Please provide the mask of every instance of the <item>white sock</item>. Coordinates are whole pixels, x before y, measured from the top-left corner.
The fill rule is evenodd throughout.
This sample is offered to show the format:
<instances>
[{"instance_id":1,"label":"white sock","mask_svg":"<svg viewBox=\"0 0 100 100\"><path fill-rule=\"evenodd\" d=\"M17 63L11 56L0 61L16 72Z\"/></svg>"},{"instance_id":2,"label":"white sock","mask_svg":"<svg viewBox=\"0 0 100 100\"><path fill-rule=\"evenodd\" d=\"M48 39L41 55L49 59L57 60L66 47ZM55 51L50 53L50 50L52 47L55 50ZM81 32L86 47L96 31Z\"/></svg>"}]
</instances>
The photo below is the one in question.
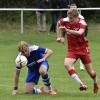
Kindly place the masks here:
<instances>
[{"instance_id":1,"label":"white sock","mask_svg":"<svg viewBox=\"0 0 100 100\"><path fill-rule=\"evenodd\" d=\"M80 84L84 84L83 83L77 74L75 73L76 74L72 74L71 76L73 79L74 80L78 83Z\"/></svg>"},{"instance_id":2,"label":"white sock","mask_svg":"<svg viewBox=\"0 0 100 100\"><path fill-rule=\"evenodd\" d=\"M37 92L38 94L41 93L43 92L39 89L37 89Z\"/></svg>"},{"instance_id":3,"label":"white sock","mask_svg":"<svg viewBox=\"0 0 100 100\"><path fill-rule=\"evenodd\" d=\"M34 94L38 94L43 92L38 88L35 88L35 86L32 91L33 91Z\"/></svg>"}]
</instances>

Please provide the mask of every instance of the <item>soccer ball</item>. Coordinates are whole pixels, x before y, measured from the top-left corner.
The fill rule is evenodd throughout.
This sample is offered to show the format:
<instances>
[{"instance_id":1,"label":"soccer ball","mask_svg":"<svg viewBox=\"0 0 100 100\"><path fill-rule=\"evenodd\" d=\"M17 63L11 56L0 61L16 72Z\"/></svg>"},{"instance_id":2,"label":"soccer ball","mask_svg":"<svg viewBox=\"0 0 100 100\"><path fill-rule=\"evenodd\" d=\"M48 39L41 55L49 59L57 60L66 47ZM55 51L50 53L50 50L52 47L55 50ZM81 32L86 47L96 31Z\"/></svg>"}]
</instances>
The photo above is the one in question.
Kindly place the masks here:
<instances>
[{"instance_id":1,"label":"soccer ball","mask_svg":"<svg viewBox=\"0 0 100 100\"><path fill-rule=\"evenodd\" d=\"M22 66L26 66L27 64L27 58L25 56L21 55L20 58Z\"/></svg>"},{"instance_id":2,"label":"soccer ball","mask_svg":"<svg viewBox=\"0 0 100 100\"><path fill-rule=\"evenodd\" d=\"M26 66L28 61L26 57L22 55L18 55L15 61L16 65L20 66L21 67L25 67Z\"/></svg>"}]
</instances>

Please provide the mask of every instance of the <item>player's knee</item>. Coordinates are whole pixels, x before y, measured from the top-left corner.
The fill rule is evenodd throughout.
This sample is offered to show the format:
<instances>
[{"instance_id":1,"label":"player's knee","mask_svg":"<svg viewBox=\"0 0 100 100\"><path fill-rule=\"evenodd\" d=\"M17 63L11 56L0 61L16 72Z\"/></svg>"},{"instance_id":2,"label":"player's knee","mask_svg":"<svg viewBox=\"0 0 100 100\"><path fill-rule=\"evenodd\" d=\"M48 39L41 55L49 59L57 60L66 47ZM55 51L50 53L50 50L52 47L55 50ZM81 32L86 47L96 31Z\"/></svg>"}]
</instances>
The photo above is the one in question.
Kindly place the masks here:
<instances>
[{"instance_id":1,"label":"player's knee","mask_svg":"<svg viewBox=\"0 0 100 100\"><path fill-rule=\"evenodd\" d=\"M33 91L32 87L33 89L33 85L26 85L25 88L25 93L27 94L34 93L31 91Z\"/></svg>"},{"instance_id":2,"label":"player's knee","mask_svg":"<svg viewBox=\"0 0 100 100\"><path fill-rule=\"evenodd\" d=\"M45 69L40 69L39 72L42 76L43 75L47 73L47 70Z\"/></svg>"},{"instance_id":3,"label":"player's knee","mask_svg":"<svg viewBox=\"0 0 100 100\"><path fill-rule=\"evenodd\" d=\"M67 69L69 69L71 65L67 62L64 62L64 67Z\"/></svg>"},{"instance_id":4,"label":"player's knee","mask_svg":"<svg viewBox=\"0 0 100 100\"><path fill-rule=\"evenodd\" d=\"M90 78L95 78L96 76L96 72L94 71L92 71L90 75L92 77Z\"/></svg>"}]
</instances>

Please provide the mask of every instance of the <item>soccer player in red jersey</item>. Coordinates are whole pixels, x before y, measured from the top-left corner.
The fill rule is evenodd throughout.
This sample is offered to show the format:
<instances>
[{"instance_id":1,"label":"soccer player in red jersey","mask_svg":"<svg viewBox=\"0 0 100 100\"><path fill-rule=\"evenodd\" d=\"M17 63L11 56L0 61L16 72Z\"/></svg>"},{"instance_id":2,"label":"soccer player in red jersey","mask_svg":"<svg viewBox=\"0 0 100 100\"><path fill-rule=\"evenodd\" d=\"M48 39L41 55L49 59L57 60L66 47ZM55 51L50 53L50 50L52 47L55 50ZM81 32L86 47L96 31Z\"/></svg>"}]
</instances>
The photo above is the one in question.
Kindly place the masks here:
<instances>
[{"instance_id":1,"label":"soccer player in red jersey","mask_svg":"<svg viewBox=\"0 0 100 100\"><path fill-rule=\"evenodd\" d=\"M80 90L87 90L87 85L81 80L76 71L72 66L73 66L77 59L81 59L81 60L84 65L86 70L90 76L93 80L94 87L93 88L93 92L96 93L97 93L99 88L98 85L97 81L96 72L93 70L91 61L90 54L88 47L88 41L86 37L84 35L85 30L87 26L86 22L78 17L79 15L78 11L77 10L77 9L70 8L67 13L68 17L69 18L63 18L58 21L57 26L57 37L56 41L60 43L64 42L64 40L61 36L61 31L64 30L66 31L66 36L68 44L68 52L65 58L64 65L67 70L69 74L74 80L75 81L80 84Z\"/></svg>"},{"instance_id":2,"label":"soccer player in red jersey","mask_svg":"<svg viewBox=\"0 0 100 100\"><path fill-rule=\"evenodd\" d=\"M80 59L79 61L79 64L80 70L83 70L81 71L85 70L84 65ZM72 4L71 3L70 8L75 9L77 9L78 11L76 4ZM88 29L88 25L85 29L84 36L87 37ZM79 12L78 16L80 19L85 20L85 19ZM68 18L68 17L67 16L67 18Z\"/></svg>"}]
</instances>

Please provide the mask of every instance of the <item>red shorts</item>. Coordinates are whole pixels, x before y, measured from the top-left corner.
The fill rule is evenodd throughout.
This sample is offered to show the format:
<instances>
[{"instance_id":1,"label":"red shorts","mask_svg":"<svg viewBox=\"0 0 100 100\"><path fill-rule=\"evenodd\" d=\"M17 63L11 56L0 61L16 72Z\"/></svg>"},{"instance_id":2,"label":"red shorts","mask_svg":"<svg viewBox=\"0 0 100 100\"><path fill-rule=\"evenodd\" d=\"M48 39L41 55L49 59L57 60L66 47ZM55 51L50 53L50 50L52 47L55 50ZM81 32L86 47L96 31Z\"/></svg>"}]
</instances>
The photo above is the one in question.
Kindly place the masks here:
<instances>
[{"instance_id":1,"label":"red shorts","mask_svg":"<svg viewBox=\"0 0 100 100\"><path fill-rule=\"evenodd\" d=\"M81 60L83 64L87 64L91 63L90 54L91 53L86 53L85 55L83 54L77 54L73 52L68 52L66 56L66 58L73 58L77 60L77 59L81 59Z\"/></svg>"}]
</instances>

